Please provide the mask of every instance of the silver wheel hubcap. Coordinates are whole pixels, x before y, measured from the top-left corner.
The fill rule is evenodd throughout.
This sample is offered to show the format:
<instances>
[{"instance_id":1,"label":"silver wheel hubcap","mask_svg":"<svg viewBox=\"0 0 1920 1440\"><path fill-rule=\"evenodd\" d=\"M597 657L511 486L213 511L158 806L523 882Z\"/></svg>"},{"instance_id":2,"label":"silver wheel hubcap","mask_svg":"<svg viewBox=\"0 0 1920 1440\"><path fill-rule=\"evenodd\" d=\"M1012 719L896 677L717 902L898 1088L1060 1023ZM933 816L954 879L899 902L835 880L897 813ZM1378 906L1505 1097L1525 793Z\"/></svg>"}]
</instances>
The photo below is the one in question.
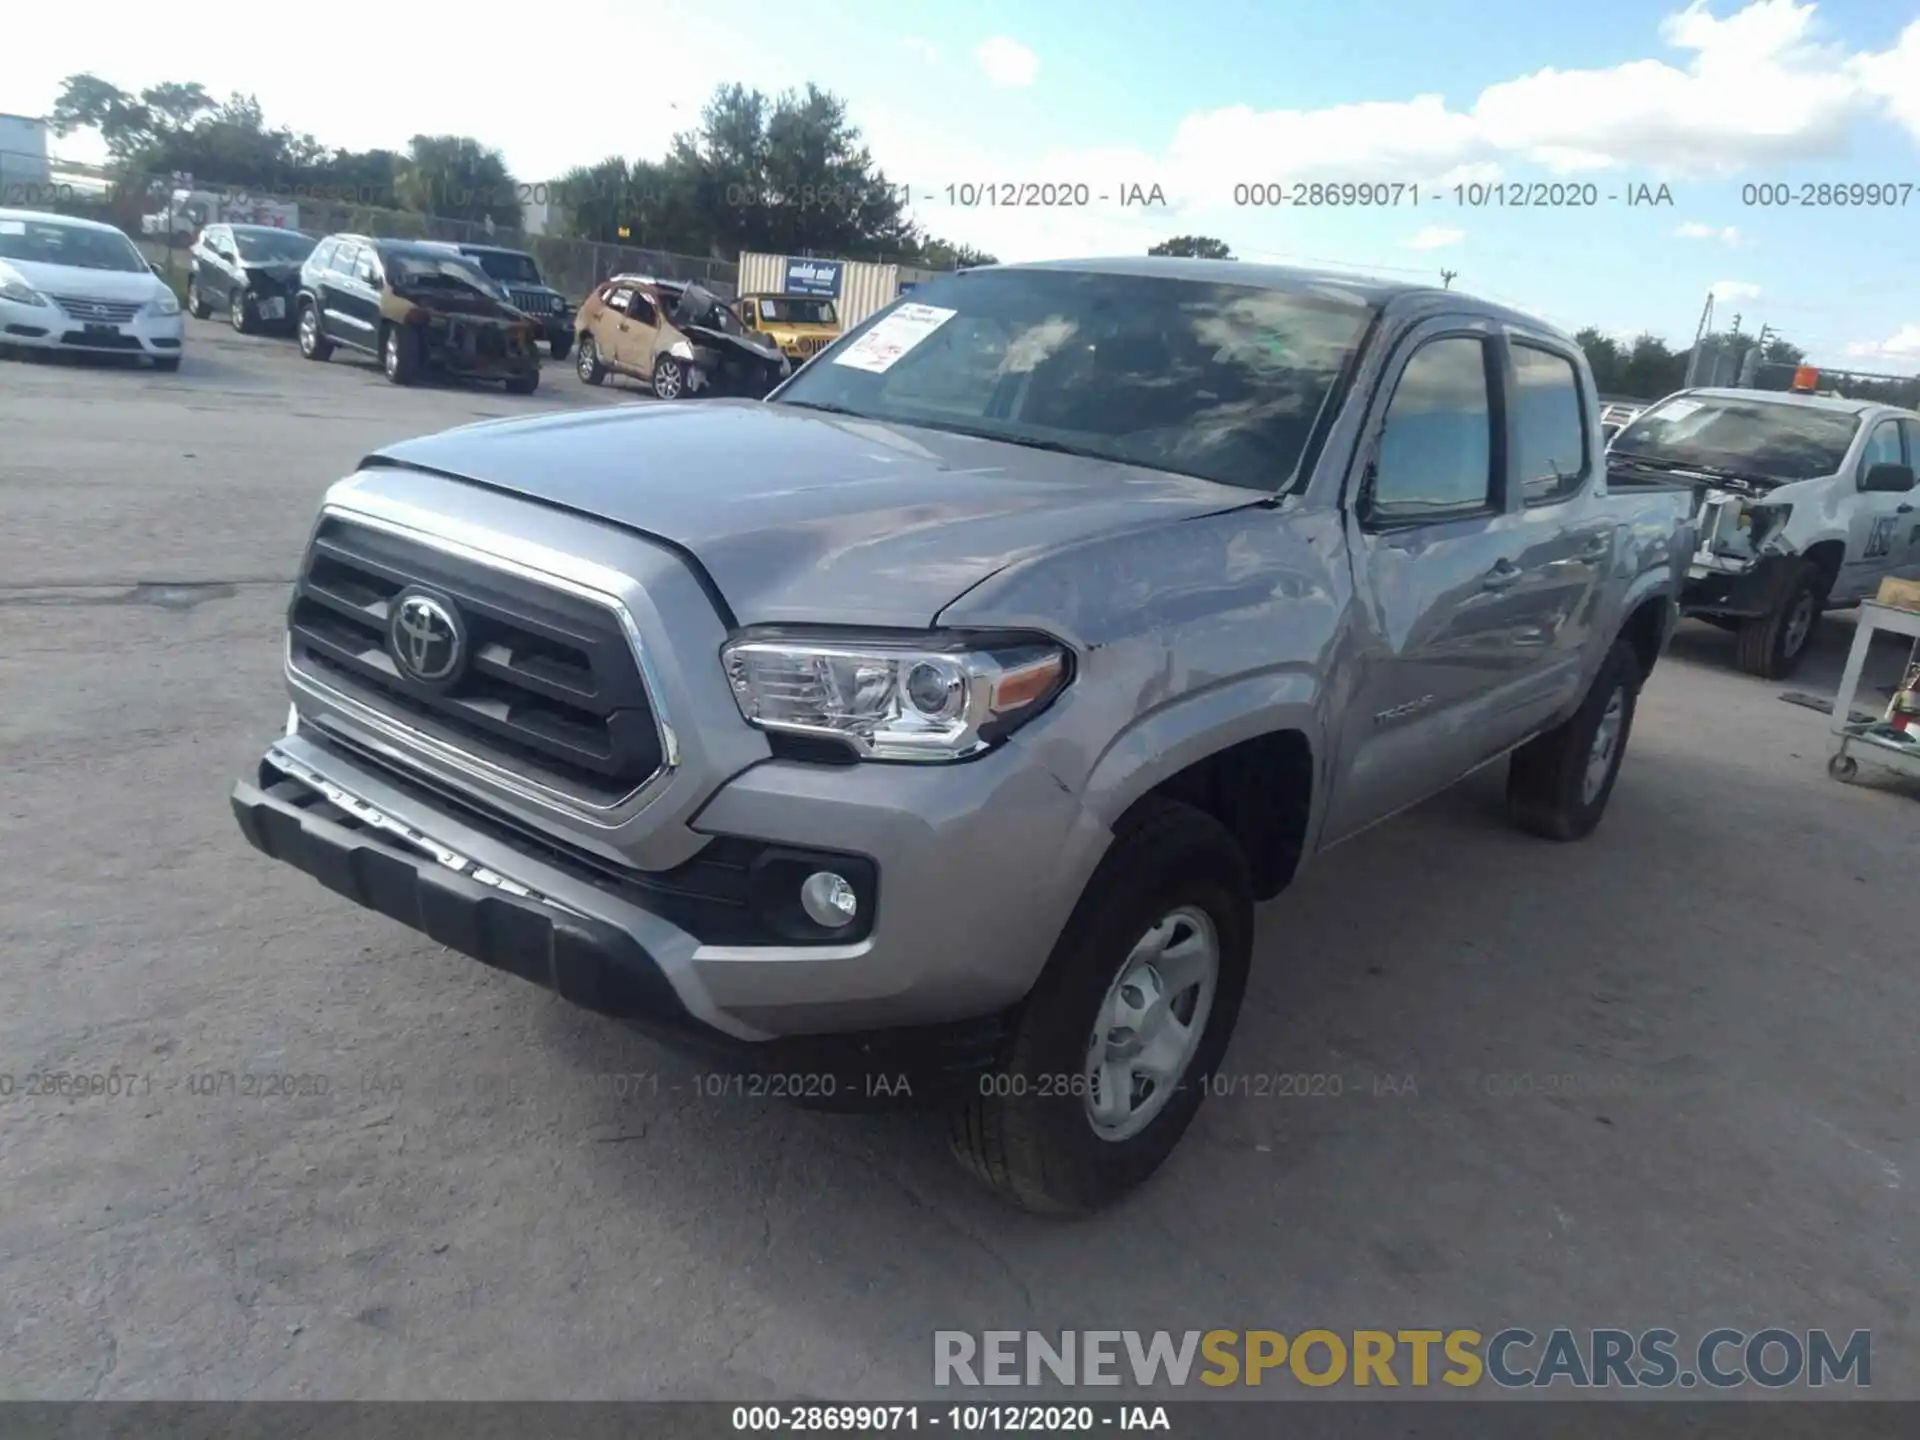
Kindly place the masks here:
<instances>
[{"instance_id":1,"label":"silver wheel hubcap","mask_svg":"<svg viewBox=\"0 0 1920 1440\"><path fill-rule=\"evenodd\" d=\"M385 349L386 368L390 374L396 372L399 367L399 344L397 333L390 331L387 338Z\"/></svg>"},{"instance_id":2,"label":"silver wheel hubcap","mask_svg":"<svg viewBox=\"0 0 1920 1440\"><path fill-rule=\"evenodd\" d=\"M1219 976L1219 942L1211 917L1195 907L1181 906L1165 916L1137 941L1099 1006L1085 1061L1085 1111L1095 1134L1106 1141L1123 1141L1139 1133L1158 1115L1172 1097L1205 1032Z\"/></svg>"},{"instance_id":3,"label":"silver wheel hubcap","mask_svg":"<svg viewBox=\"0 0 1920 1440\"><path fill-rule=\"evenodd\" d=\"M1617 685L1609 697L1596 730L1583 779L1582 803L1591 804L1604 786L1616 762L1625 716L1625 691Z\"/></svg>"},{"instance_id":4,"label":"silver wheel hubcap","mask_svg":"<svg viewBox=\"0 0 1920 1440\"><path fill-rule=\"evenodd\" d=\"M680 379L678 367L669 363L661 366L657 379L657 385L661 398L669 399L677 397L680 387Z\"/></svg>"},{"instance_id":5,"label":"silver wheel hubcap","mask_svg":"<svg viewBox=\"0 0 1920 1440\"><path fill-rule=\"evenodd\" d=\"M1796 654L1806 642L1813 624L1814 602L1812 595L1803 593L1797 599L1788 617L1783 644L1784 653L1789 656Z\"/></svg>"},{"instance_id":6,"label":"silver wheel hubcap","mask_svg":"<svg viewBox=\"0 0 1920 1440\"><path fill-rule=\"evenodd\" d=\"M317 336L317 329L313 311L309 309L302 312L300 323L300 340L303 350L312 350Z\"/></svg>"}]
</instances>

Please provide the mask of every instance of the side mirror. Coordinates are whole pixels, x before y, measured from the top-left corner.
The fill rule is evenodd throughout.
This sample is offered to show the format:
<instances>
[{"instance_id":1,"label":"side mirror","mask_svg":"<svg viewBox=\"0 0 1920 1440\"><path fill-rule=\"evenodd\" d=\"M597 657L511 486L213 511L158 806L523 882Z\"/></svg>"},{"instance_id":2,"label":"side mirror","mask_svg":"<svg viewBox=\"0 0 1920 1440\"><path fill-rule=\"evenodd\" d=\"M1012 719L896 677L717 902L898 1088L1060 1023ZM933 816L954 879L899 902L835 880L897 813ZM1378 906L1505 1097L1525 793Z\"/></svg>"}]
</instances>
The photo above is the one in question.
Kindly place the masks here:
<instances>
[{"instance_id":1,"label":"side mirror","mask_svg":"<svg viewBox=\"0 0 1920 1440\"><path fill-rule=\"evenodd\" d=\"M1860 482L1859 488L1862 492L1879 493L1907 493L1915 487L1915 476L1913 470L1907 465L1892 462L1880 462L1871 466Z\"/></svg>"},{"instance_id":2,"label":"side mirror","mask_svg":"<svg viewBox=\"0 0 1920 1440\"><path fill-rule=\"evenodd\" d=\"M148 260L148 267L154 275L163 278L165 277L165 272L161 265L157 262Z\"/></svg>"}]
</instances>

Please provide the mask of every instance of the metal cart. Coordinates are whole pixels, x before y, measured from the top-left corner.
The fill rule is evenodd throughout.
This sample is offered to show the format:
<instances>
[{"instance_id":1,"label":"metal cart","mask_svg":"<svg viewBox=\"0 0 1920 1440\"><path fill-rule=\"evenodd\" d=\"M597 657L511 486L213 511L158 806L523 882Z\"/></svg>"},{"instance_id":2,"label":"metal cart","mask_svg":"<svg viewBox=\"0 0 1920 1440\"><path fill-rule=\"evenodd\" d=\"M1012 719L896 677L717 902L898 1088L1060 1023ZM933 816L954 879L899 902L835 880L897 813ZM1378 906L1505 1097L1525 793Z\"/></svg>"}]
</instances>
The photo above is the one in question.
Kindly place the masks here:
<instances>
[{"instance_id":1,"label":"metal cart","mask_svg":"<svg viewBox=\"0 0 1920 1440\"><path fill-rule=\"evenodd\" d=\"M1865 722L1853 717L1853 705L1874 634L1882 633L1900 634L1920 643L1920 612L1872 601L1862 601L1856 632L1833 708L1833 745L1827 768L1830 777L1849 782L1859 773L1858 755L1908 776L1920 778L1920 731L1912 743L1886 737L1888 727L1878 719ZM1920 658L1920 644L1916 642L1911 658Z\"/></svg>"}]
</instances>

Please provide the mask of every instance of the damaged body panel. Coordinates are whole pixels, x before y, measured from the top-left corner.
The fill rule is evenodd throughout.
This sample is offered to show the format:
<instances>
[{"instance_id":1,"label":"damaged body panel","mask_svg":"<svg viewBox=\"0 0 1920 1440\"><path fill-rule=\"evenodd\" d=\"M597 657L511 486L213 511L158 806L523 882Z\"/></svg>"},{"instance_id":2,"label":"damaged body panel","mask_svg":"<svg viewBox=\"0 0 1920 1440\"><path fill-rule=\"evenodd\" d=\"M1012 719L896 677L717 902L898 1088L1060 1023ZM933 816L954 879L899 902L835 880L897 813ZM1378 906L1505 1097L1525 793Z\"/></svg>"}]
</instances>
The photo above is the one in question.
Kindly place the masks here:
<instances>
[{"instance_id":1,"label":"damaged body panel","mask_svg":"<svg viewBox=\"0 0 1920 1440\"><path fill-rule=\"evenodd\" d=\"M792 363L772 340L746 328L735 311L699 284L620 274L599 286L581 307L577 321L577 372L586 383L599 384L612 372L648 382L659 398L668 400L703 394L755 399L765 396L792 371Z\"/></svg>"},{"instance_id":2,"label":"damaged body panel","mask_svg":"<svg viewBox=\"0 0 1920 1440\"><path fill-rule=\"evenodd\" d=\"M1655 476L1692 486L1699 539L1683 594L1683 610L1741 633L1740 667L1766 678L1782 678L1797 666L1810 643L1820 612L1871 597L1886 577L1920 575L1920 511L1912 496L1914 466L1920 462L1920 415L1873 403L1797 394L1718 389L1683 391L1651 407L1619 433L1609 451L1610 466L1621 473Z\"/></svg>"},{"instance_id":3,"label":"damaged body panel","mask_svg":"<svg viewBox=\"0 0 1920 1440\"><path fill-rule=\"evenodd\" d=\"M501 297L498 286L471 261L441 246L342 235L330 237L315 248L302 271L297 328L303 355L323 361L337 344L378 356L390 381L406 385L427 370L470 379L502 381L516 393L529 393L538 386L540 324Z\"/></svg>"}]
</instances>

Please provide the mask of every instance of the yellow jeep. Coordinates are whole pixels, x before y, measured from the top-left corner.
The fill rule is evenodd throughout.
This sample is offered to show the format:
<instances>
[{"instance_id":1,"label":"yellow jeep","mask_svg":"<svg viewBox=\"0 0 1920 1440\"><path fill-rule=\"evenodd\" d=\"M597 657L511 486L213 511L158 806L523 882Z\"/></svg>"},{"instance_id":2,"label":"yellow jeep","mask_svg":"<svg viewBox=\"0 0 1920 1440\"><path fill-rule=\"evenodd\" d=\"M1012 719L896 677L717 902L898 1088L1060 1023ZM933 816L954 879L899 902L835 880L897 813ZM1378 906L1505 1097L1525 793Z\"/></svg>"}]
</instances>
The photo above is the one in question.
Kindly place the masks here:
<instances>
[{"instance_id":1,"label":"yellow jeep","mask_svg":"<svg viewBox=\"0 0 1920 1440\"><path fill-rule=\"evenodd\" d=\"M831 298L790 294L754 294L741 297L736 307L744 325L767 336L797 365L813 356L839 336L841 328L835 303Z\"/></svg>"}]
</instances>

